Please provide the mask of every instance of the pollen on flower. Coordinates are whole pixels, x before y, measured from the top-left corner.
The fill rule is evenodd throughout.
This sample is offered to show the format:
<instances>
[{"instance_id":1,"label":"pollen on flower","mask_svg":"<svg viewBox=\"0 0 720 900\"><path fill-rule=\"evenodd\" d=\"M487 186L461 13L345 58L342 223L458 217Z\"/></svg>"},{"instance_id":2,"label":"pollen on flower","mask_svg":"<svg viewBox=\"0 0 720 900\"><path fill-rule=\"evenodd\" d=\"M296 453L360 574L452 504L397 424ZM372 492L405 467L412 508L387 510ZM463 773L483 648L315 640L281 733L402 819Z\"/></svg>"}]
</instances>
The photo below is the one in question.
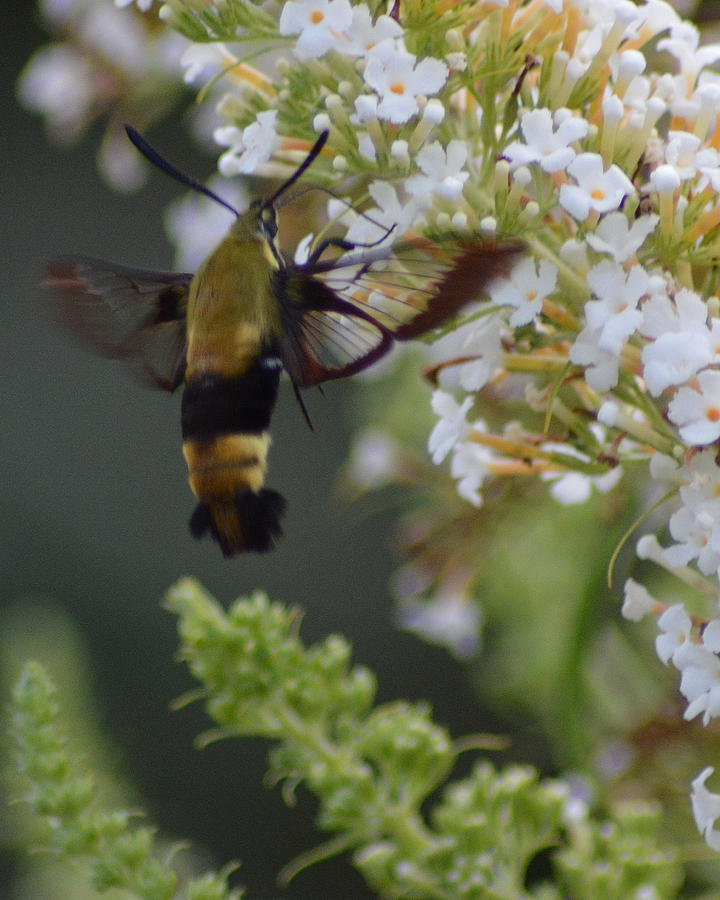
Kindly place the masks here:
<instances>
[{"instance_id":1,"label":"pollen on flower","mask_svg":"<svg viewBox=\"0 0 720 900\"><path fill-rule=\"evenodd\" d=\"M706 410L706 416L709 421L713 422L717 422L720 418L720 410L716 407L711 407Z\"/></svg>"},{"instance_id":2,"label":"pollen on flower","mask_svg":"<svg viewBox=\"0 0 720 900\"><path fill-rule=\"evenodd\" d=\"M313 10L310 15L310 20L312 24L316 25L323 21L324 15L322 11L318 10Z\"/></svg>"}]
</instances>

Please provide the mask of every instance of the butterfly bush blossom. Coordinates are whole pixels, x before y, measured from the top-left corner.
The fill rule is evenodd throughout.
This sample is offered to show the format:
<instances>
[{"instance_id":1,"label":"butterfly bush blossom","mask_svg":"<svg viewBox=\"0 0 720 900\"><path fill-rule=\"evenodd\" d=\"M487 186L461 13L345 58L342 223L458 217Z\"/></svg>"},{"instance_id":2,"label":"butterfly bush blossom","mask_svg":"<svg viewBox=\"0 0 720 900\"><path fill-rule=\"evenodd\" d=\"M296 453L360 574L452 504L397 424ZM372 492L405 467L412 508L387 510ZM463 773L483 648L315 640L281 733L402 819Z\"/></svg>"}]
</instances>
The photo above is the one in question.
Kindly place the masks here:
<instances>
[{"instance_id":1,"label":"butterfly bush blossom","mask_svg":"<svg viewBox=\"0 0 720 900\"><path fill-rule=\"evenodd\" d=\"M42 114L49 134L62 143L73 144L84 135L92 122L101 117L105 119L105 128L98 155L98 166L106 181L117 190L134 190L144 182L147 168L128 142L123 127L124 122L143 123L165 114L180 102L182 91L178 89L183 69L181 58L187 42L176 32L156 26L157 14L144 16L138 12L150 8L153 0L138 0L137 10L122 10L130 1L116 3L87 0L43 0L39 3L41 18L46 26L58 39L38 49L25 66L18 81L18 97L27 108Z\"/></svg>"},{"instance_id":2,"label":"butterfly bush blossom","mask_svg":"<svg viewBox=\"0 0 720 900\"><path fill-rule=\"evenodd\" d=\"M481 506L495 481L536 476L565 505L622 485L626 465L644 465L659 491L674 498L665 546L649 535L640 540L637 554L696 586L702 606L691 615L682 604L665 605L634 580L626 582L623 614L633 621L650 612L658 617L658 657L678 670L686 717L708 723L720 713L720 618L713 618L720 580L720 278L720 76L710 67L720 59L720 45L699 46L699 32L662 0L638 4L624 0L504 0L481 2L413 0L381 8L347 0L295 0L272 4L170 0L152 5L138 0L137 10L187 41L180 61L186 82L202 90L205 134L215 136L222 175L288 176L324 129L330 136L311 177L353 206L331 200L330 211L351 242L394 241L425 234L442 247L443 236L481 233L489 240L520 236L527 249L511 271L489 285L485 304L470 307L431 349L435 425L429 436L429 454L436 465L447 466L469 511ZM436 590L435 608L419 615L415 588L405 592L408 627L442 634L448 618L479 628L459 613L471 590L451 560L449 582ZM522 384L527 415L491 427L477 412L477 398L487 389L499 390L509 373ZM697 826L713 849L720 850L720 797L704 786L711 772L704 770L691 785ZM371 471L373 486L396 475L399 451L384 442L384 466L359 460L357 470ZM460 657L473 651L477 641L454 630L447 642ZM272 50L272 64L248 62L264 50Z\"/></svg>"}]
</instances>

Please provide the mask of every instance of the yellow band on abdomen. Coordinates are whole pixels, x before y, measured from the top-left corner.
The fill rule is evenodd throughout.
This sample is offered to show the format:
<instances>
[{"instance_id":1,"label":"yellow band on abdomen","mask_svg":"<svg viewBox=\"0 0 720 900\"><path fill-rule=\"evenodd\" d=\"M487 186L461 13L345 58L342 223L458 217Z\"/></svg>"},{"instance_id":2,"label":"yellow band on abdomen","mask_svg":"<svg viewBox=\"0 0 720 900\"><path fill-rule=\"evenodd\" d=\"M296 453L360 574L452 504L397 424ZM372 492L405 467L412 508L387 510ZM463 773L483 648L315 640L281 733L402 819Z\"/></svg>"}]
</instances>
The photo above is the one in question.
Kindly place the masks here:
<instances>
[{"instance_id":1,"label":"yellow band on abdomen","mask_svg":"<svg viewBox=\"0 0 720 900\"><path fill-rule=\"evenodd\" d=\"M202 502L206 503L218 498L233 498L236 492L249 489L257 493L263 487L267 465L267 456L270 444L270 436L267 431L260 434L234 434L224 435L208 440L186 440L183 445L183 452L189 471L189 482L195 496Z\"/></svg>"}]
</instances>

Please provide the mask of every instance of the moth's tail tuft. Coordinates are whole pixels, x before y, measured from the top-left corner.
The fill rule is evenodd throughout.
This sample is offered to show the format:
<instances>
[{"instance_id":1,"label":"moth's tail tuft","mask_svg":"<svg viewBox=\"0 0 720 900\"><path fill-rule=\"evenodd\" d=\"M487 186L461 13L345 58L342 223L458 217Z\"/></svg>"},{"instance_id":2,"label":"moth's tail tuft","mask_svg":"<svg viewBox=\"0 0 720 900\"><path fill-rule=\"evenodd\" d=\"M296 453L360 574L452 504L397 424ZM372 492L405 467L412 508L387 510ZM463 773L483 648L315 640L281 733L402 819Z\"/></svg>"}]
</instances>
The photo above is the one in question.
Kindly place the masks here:
<instances>
[{"instance_id":1,"label":"moth's tail tuft","mask_svg":"<svg viewBox=\"0 0 720 900\"><path fill-rule=\"evenodd\" d=\"M226 558L245 551L267 552L272 549L276 540L282 533L280 521L286 506L286 501L278 492L264 488L257 492L251 490L237 491L233 497L214 498L207 503L198 504L190 520L190 532L197 539L208 533L218 542Z\"/></svg>"}]
</instances>

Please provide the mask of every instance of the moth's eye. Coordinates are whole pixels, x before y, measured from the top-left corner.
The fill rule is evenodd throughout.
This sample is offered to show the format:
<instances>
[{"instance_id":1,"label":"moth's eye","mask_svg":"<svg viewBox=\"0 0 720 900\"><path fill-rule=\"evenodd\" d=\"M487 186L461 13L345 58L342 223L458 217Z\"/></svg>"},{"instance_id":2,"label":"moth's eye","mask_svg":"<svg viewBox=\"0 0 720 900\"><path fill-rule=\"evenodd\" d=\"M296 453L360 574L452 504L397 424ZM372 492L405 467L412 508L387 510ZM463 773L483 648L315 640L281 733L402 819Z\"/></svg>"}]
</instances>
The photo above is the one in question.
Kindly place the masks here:
<instances>
[{"instance_id":1,"label":"moth's eye","mask_svg":"<svg viewBox=\"0 0 720 900\"><path fill-rule=\"evenodd\" d=\"M266 206L261 209L259 220L259 224L260 228L264 234L269 240L273 240L277 234L277 218L274 208L270 206Z\"/></svg>"}]
</instances>

